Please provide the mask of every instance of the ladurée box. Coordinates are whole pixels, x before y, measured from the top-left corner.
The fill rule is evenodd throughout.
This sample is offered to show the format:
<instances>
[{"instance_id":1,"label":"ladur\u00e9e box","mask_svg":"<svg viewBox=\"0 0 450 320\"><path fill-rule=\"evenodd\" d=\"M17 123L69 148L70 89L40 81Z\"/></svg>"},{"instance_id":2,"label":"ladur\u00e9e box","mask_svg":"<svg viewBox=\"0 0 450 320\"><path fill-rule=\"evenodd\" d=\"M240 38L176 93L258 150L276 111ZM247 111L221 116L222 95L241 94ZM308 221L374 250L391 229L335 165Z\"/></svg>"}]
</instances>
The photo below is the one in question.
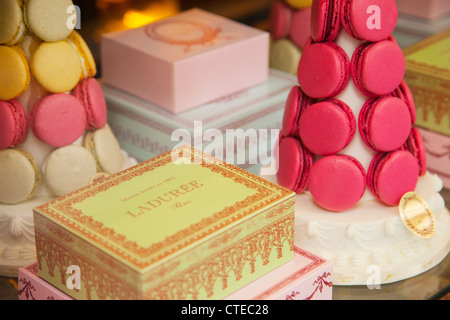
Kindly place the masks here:
<instances>
[{"instance_id":1,"label":"ladur\u00e9e box","mask_svg":"<svg viewBox=\"0 0 450 320\"><path fill-rule=\"evenodd\" d=\"M188 146L182 146L150 160L34 209L34 217L38 273L40 277L75 299L221 299L263 275L293 259L294 205L294 193L259 177Z\"/></svg>"},{"instance_id":2,"label":"ladur\u00e9e box","mask_svg":"<svg viewBox=\"0 0 450 320\"><path fill-rule=\"evenodd\" d=\"M405 80L409 86L413 95L417 112L417 126L430 130L443 135L450 136L450 37L450 28L444 31L428 38L404 49L406 64Z\"/></svg>"},{"instance_id":3,"label":"ladur\u00e9e box","mask_svg":"<svg viewBox=\"0 0 450 320\"><path fill-rule=\"evenodd\" d=\"M104 34L101 43L102 77L104 82L151 102L176 114L196 107L216 99L258 84L267 81L269 72L269 33L200 9L192 9L139 28Z\"/></svg>"}]
</instances>

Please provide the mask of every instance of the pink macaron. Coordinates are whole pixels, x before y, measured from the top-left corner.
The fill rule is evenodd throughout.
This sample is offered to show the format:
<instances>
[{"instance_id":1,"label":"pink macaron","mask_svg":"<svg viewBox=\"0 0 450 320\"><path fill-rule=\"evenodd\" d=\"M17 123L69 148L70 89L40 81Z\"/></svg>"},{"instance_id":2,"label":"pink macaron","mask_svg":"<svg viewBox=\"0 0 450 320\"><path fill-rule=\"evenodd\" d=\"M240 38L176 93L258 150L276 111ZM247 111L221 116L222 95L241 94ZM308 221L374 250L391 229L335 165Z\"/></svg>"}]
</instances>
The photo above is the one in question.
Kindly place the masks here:
<instances>
[{"instance_id":1,"label":"pink macaron","mask_svg":"<svg viewBox=\"0 0 450 320\"><path fill-rule=\"evenodd\" d=\"M313 156L305 149L297 138L291 137L284 137L280 140L278 149L279 153L279 166L277 174L278 184L297 193L301 193L307 189L309 173L313 160Z\"/></svg>"},{"instance_id":2,"label":"pink macaron","mask_svg":"<svg viewBox=\"0 0 450 320\"><path fill-rule=\"evenodd\" d=\"M397 88L402 82L404 77L406 65L404 55L401 49L395 41L391 40L385 40L374 43L365 42L356 49L352 57L351 73L355 84L361 93L369 97L383 96L389 94Z\"/></svg>"},{"instance_id":3,"label":"pink macaron","mask_svg":"<svg viewBox=\"0 0 450 320\"><path fill-rule=\"evenodd\" d=\"M392 34L396 25L398 17L398 13L395 0L372 0L368 1L342 0L340 18L341 16L341 23L346 32L353 37L359 40L374 42L385 40Z\"/></svg>"},{"instance_id":4,"label":"pink macaron","mask_svg":"<svg viewBox=\"0 0 450 320\"><path fill-rule=\"evenodd\" d=\"M395 150L397 151L376 154L369 167L367 177L367 186L376 198L387 205L392 206L397 206L405 193L414 191L418 182L419 172L419 167L417 159L409 152L405 150Z\"/></svg>"},{"instance_id":5,"label":"pink macaron","mask_svg":"<svg viewBox=\"0 0 450 320\"><path fill-rule=\"evenodd\" d=\"M68 94L53 94L39 99L34 105L30 113L30 128L38 139L54 147L62 147L71 144L81 137L86 127L86 113L84 108L80 101L72 95Z\"/></svg>"},{"instance_id":6,"label":"pink macaron","mask_svg":"<svg viewBox=\"0 0 450 320\"><path fill-rule=\"evenodd\" d=\"M417 116L415 104L413 96L411 91L409 87L405 81L402 81L398 88L394 90L391 94L391 95L399 98L404 101L407 105L409 109L411 115L411 119L413 126L416 122Z\"/></svg>"},{"instance_id":7,"label":"pink macaron","mask_svg":"<svg viewBox=\"0 0 450 320\"><path fill-rule=\"evenodd\" d=\"M87 117L87 124L86 129L90 130L103 128L107 122L107 108L105 99L103 91L98 81L94 78L86 78L80 82L74 89L72 93L76 98L80 100L85 108L86 113Z\"/></svg>"},{"instance_id":8,"label":"pink macaron","mask_svg":"<svg viewBox=\"0 0 450 320\"><path fill-rule=\"evenodd\" d=\"M289 6L280 0L277 0L272 3L270 10L269 21L269 31L271 36L274 41L279 39L288 37L290 31L291 19L292 11Z\"/></svg>"},{"instance_id":9,"label":"pink macaron","mask_svg":"<svg viewBox=\"0 0 450 320\"><path fill-rule=\"evenodd\" d=\"M427 167L426 152L425 147L421 133L417 127L413 127L407 140L403 147L403 149L407 150L417 159L419 167L419 176L424 176L427 171Z\"/></svg>"},{"instance_id":10,"label":"pink macaron","mask_svg":"<svg viewBox=\"0 0 450 320\"><path fill-rule=\"evenodd\" d=\"M335 99L327 99L314 104L305 110L301 115L299 121L299 135L305 147L314 154L324 156L336 154L349 145L355 135L356 127L356 122L355 117L351 109L342 101Z\"/></svg>"},{"instance_id":11,"label":"pink macaron","mask_svg":"<svg viewBox=\"0 0 450 320\"><path fill-rule=\"evenodd\" d=\"M304 8L306 9L296 10L292 12L292 16L290 28L289 37L293 43L303 50L307 41L310 37L311 13L311 8Z\"/></svg>"},{"instance_id":12,"label":"pink macaron","mask_svg":"<svg viewBox=\"0 0 450 320\"><path fill-rule=\"evenodd\" d=\"M17 99L5 101L0 101L0 151L8 148L17 146L23 142L26 136L27 132L27 119L26 114L24 109Z\"/></svg>"},{"instance_id":13,"label":"pink macaron","mask_svg":"<svg viewBox=\"0 0 450 320\"><path fill-rule=\"evenodd\" d=\"M284 136L293 136L298 137L299 133L298 124L301 113L308 108L312 104L314 100L304 94L299 86L295 85L291 89L286 100L284 113L283 117L282 128L282 132Z\"/></svg>"},{"instance_id":14,"label":"pink macaron","mask_svg":"<svg viewBox=\"0 0 450 320\"><path fill-rule=\"evenodd\" d=\"M341 0L313 0L311 8L311 36L314 42L334 41L339 31L340 27L340 6Z\"/></svg>"},{"instance_id":15,"label":"pink macaron","mask_svg":"<svg viewBox=\"0 0 450 320\"><path fill-rule=\"evenodd\" d=\"M313 98L331 98L341 93L348 83L350 75L350 61L344 50L339 46L332 42L324 42L322 43L314 43L305 47L300 60L298 70L298 82L303 91L309 96Z\"/></svg>"},{"instance_id":16,"label":"pink macaron","mask_svg":"<svg viewBox=\"0 0 450 320\"><path fill-rule=\"evenodd\" d=\"M363 106L360 112L358 124L360 134L365 144L374 150L384 152L396 150L402 146L406 141L410 133L412 126L409 108L404 101L396 97L387 96L389 97L368 100Z\"/></svg>"},{"instance_id":17,"label":"pink macaron","mask_svg":"<svg viewBox=\"0 0 450 320\"><path fill-rule=\"evenodd\" d=\"M325 157L314 163L311 169L309 177L309 190L316 203L325 209L334 212L340 212L345 211L353 207L363 197L366 187L366 175L363 166L353 157L346 155L339 154Z\"/></svg>"}]
</instances>

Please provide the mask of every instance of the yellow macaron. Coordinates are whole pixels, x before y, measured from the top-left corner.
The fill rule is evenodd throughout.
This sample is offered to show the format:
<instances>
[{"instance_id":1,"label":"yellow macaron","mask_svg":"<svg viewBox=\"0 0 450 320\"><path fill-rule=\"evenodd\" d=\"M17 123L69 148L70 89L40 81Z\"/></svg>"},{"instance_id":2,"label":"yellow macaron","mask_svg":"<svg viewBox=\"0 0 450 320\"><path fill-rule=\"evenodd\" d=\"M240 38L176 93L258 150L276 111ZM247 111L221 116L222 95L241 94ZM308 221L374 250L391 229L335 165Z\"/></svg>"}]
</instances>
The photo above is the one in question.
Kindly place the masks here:
<instances>
[{"instance_id":1,"label":"yellow macaron","mask_svg":"<svg viewBox=\"0 0 450 320\"><path fill-rule=\"evenodd\" d=\"M79 54L81 60L83 72L82 73L82 77L80 80L87 78L91 78L95 76L97 72L96 63L91 51L87 44L80 34L76 31L73 31L66 40L74 46Z\"/></svg>"},{"instance_id":2,"label":"yellow macaron","mask_svg":"<svg viewBox=\"0 0 450 320\"><path fill-rule=\"evenodd\" d=\"M24 22L22 13L21 2L18 0L0 0L0 44L14 45L21 41L27 29Z\"/></svg>"},{"instance_id":3,"label":"yellow macaron","mask_svg":"<svg viewBox=\"0 0 450 320\"><path fill-rule=\"evenodd\" d=\"M80 79L82 72L82 67L79 55L77 51L69 42L62 40L63 41L51 42L42 42L32 55L30 63L32 72L41 86L50 92L55 93L62 93L70 91L76 86Z\"/></svg>"},{"instance_id":4,"label":"yellow macaron","mask_svg":"<svg viewBox=\"0 0 450 320\"><path fill-rule=\"evenodd\" d=\"M312 3L313 0L286 0L284 1L292 7L296 9L301 9L309 7L311 7Z\"/></svg>"},{"instance_id":5,"label":"yellow macaron","mask_svg":"<svg viewBox=\"0 0 450 320\"><path fill-rule=\"evenodd\" d=\"M28 62L25 53L20 47L14 46L0 46L0 100L11 100L23 94L28 88L30 81L30 72Z\"/></svg>"}]
</instances>

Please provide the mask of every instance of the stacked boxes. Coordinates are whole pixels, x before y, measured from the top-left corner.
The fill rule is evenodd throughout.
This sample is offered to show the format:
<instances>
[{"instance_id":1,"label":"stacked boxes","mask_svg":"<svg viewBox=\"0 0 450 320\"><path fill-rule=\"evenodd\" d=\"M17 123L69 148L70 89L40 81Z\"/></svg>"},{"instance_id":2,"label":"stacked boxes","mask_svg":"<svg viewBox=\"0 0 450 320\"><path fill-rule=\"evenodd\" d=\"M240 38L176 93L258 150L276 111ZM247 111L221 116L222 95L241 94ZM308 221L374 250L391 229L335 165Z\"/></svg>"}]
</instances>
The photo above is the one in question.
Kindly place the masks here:
<instances>
[{"instance_id":1,"label":"stacked boxes","mask_svg":"<svg viewBox=\"0 0 450 320\"><path fill-rule=\"evenodd\" d=\"M330 299L332 283L330 262L294 246L294 193L237 166L224 162L229 157L220 157L228 144L215 148L197 139L204 138L203 131L211 133L217 128L218 137L223 135L220 129L254 130L280 127L285 98L293 81L291 76L275 71L268 71L268 62L264 52L254 52L253 59L260 62L259 55L267 63L256 73L265 74L253 83L241 84L231 92L200 99L216 99L206 104L194 97L185 104L176 104L177 98L156 103L146 92L154 90L150 80L136 79L150 86L135 92L109 69L103 79L111 126L130 153L142 161L136 166L92 183L86 187L61 197L34 209L37 264L21 269L20 299L52 297L56 299L259 299ZM214 53L191 54L196 42L183 52L191 57L181 63L160 63L158 67L178 70L183 63L190 68L217 58L226 66L229 62L225 54L254 41L264 43L264 35L247 29L248 34L256 34L256 39L244 36L245 40L218 45ZM127 33L127 41L145 31L172 35L178 24L190 23L189 36L197 35L199 25L182 14L171 19L169 25L159 21L156 28L147 27ZM186 13L200 20L203 32L212 25L218 33L230 23L199 10ZM114 44L117 52L131 50L132 44L120 44L120 35L105 36L106 46ZM191 138L173 141L172 136L178 128ZM250 144L244 152L261 157L260 151L252 153L257 146ZM41 295L31 294L30 287L53 293ZM274 137L266 137L263 142L270 151ZM118 57L108 57L103 62L113 66ZM206 125L198 137L195 122ZM171 93L165 86L164 94L176 97L176 85ZM144 53L141 61L133 60L138 65L153 55ZM257 284L260 295L247 295ZM237 38L224 33L221 42ZM175 77L167 82L174 84L179 80L175 70ZM233 156L238 158L242 155L235 150ZM223 86L227 87L226 79L221 79ZM166 48L168 56L174 52ZM216 152L213 157L207 150ZM244 163L252 163L248 157ZM135 76L143 75L136 70Z\"/></svg>"},{"instance_id":2,"label":"stacked boxes","mask_svg":"<svg viewBox=\"0 0 450 320\"><path fill-rule=\"evenodd\" d=\"M406 72L405 79L409 85L414 98L417 111L417 122L422 134L426 150L428 167L430 171L439 174L443 181L446 188L450 188L450 96L449 92L450 82L450 66L448 62L450 57L448 50L450 46L450 28L448 30L426 39L404 50L406 61Z\"/></svg>"}]
</instances>

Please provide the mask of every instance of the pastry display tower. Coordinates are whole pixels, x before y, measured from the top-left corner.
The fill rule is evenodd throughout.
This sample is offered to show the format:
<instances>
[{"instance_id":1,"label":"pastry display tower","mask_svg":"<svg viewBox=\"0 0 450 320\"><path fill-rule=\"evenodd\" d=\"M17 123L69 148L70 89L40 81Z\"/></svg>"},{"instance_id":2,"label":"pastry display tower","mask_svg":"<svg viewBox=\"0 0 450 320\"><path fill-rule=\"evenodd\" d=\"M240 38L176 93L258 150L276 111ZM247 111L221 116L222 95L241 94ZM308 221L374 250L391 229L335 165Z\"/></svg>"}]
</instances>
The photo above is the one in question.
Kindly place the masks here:
<instances>
[{"instance_id":1,"label":"pastry display tower","mask_svg":"<svg viewBox=\"0 0 450 320\"><path fill-rule=\"evenodd\" d=\"M287 99L278 149L279 169L276 178L279 184L297 192L296 205L296 245L329 259L334 263L335 285L366 285L368 266L378 266L380 283L398 281L418 274L437 264L448 254L450 247L449 231L450 225L449 216L439 192L443 183L438 177L427 172L424 146L419 132L414 126L416 117L414 101L407 85L404 81L405 61L402 51L392 35L398 16L395 0L351 0L313 0L311 11L311 36L304 48L298 67L298 85L293 87ZM409 225L404 213L415 205L420 206L428 225ZM417 200L408 202L407 194Z\"/></svg>"},{"instance_id":2,"label":"pastry display tower","mask_svg":"<svg viewBox=\"0 0 450 320\"><path fill-rule=\"evenodd\" d=\"M3 60L0 64L0 81L2 85L0 92L0 164L0 276L17 276L18 269L36 260L33 217L32 209L57 197L86 186L103 175L110 175L138 163L123 151L107 123L106 104L101 87L95 78L96 72L95 62L87 45L74 26L69 28L72 17L68 8L73 5L72 1L48 1L32 0L24 2L5 0L2 7L2 29L0 51ZM7 28L19 32L12 40L8 40ZM37 15L42 9L50 13L47 18Z\"/></svg>"}]
</instances>

